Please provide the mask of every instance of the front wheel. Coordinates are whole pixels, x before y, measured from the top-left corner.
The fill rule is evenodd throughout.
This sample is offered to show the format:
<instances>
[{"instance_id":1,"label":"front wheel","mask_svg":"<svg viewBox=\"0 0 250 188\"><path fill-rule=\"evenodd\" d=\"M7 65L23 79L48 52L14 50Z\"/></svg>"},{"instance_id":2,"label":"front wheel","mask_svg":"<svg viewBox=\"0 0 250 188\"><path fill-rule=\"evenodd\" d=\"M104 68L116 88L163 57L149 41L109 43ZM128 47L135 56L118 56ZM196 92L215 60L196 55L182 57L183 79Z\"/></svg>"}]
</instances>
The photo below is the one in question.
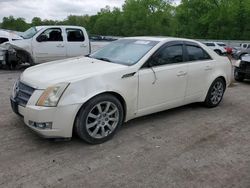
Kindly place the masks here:
<instances>
[{"instance_id":1,"label":"front wheel","mask_svg":"<svg viewBox=\"0 0 250 188\"><path fill-rule=\"evenodd\" d=\"M212 84L210 87L205 100L204 103L206 106L212 108L210 107L215 107L219 105L224 95L225 89L226 89L226 85L223 79L221 78L217 78Z\"/></svg>"},{"instance_id":2,"label":"front wheel","mask_svg":"<svg viewBox=\"0 0 250 188\"><path fill-rule=\"evenodd\" d=\"M104 94L95 97L85 104L80 111L77 117L75 126L76 132L80 138L91 144L99 144L107 141L112 138L123 122L124 114L123 107L119 100L114 96L110 94Z\"/></svg>"}]
</instances>

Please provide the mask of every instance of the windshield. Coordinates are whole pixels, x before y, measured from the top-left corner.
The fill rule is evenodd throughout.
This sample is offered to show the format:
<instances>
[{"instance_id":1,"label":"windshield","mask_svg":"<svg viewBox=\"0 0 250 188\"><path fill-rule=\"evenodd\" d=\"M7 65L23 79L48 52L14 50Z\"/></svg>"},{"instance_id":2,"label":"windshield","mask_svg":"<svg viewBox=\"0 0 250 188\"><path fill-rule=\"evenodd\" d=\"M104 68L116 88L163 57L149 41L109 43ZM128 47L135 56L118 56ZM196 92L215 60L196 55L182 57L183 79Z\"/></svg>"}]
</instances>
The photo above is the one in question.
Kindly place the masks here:
<instances>
[{"instance_id":1,"label":"windshield","mask_svg":"<svg viewBox=\"0 0 250 188\"><path fill-rule=\"evenodd\" d=\"M93 58L115 63L127 65L132 65L136 63L150 50L158 43L158 41L154 41L137 39L121 39L116 41L109 44L103 48L96 52L90 55L91 58Z\"/></svg>"},{"instance_id":2,"label":"windshield","mask_svg":"<svg viewBox=\"0 0 250 188\"><path fill-rule=\"evenodd\" d=\"M30 39L31 38L38 32L36 28L35 27L31 27L31 28L22 33L21 36L25 39Z\"/></svg>"}]
</instances>

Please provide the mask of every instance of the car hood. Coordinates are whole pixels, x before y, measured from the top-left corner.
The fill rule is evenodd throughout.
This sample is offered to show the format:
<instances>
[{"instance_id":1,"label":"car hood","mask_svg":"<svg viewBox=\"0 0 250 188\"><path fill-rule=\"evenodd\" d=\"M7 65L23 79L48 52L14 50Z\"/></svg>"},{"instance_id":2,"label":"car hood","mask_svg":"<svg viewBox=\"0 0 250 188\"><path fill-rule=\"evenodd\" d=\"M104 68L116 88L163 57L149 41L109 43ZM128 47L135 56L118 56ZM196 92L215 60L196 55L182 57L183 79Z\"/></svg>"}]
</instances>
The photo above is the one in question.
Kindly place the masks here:
<instances>
[{"instance_id":1,"label":"car hood","mask_svg":"<svg viewBox=\"0 0 250 188\"><path fill-rule=\"evenodd\" d=\"M21 81L37 89L44 89L54 84L65 82L72 82L98 75L109 73L127 68L128 66L117 64L107 62L86 57L76 57L78 58L73 58L41 64L27 69L24 71L20 78Z\"/></svg>"},{"instance_id":2,"label":"car hood","mask_svg":"<svg viewBox=\"0 0 250 188\"><path fill-rule=\"evenodd\" d=\"M243 61L250 62L250 55L246 55L242 56L241 60Z\"/></svg>"}]
</instances>

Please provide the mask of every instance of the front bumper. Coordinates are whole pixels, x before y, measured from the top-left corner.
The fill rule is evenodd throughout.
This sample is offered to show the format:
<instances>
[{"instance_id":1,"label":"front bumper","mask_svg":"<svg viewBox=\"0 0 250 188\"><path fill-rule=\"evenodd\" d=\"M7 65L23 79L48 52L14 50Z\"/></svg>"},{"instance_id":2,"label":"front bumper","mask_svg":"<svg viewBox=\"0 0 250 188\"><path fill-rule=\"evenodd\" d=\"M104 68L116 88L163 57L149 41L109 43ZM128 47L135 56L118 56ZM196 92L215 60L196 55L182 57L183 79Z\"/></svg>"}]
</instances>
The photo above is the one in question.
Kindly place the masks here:
<instances>
[{"instance_id":1,"label":"front bumper","mask_svg":"<svg viewBox=\"0 0 250 188\"><path fill-rule=\"evenodd\" d=\"M29 105L27 103L26 107L25 107L18 105L16 101L12 98L10 98L12 110L17 114L23 117L24 121L24 122L28 127L41 136L47 138L68 138L72 137L72 133L75 117L80 107L79 104L54 107L45 107ZM34 126L31 122L43 123L46 122L52 122L52 128L48 128L42 129Z\"/></svg>"}]
</instances>

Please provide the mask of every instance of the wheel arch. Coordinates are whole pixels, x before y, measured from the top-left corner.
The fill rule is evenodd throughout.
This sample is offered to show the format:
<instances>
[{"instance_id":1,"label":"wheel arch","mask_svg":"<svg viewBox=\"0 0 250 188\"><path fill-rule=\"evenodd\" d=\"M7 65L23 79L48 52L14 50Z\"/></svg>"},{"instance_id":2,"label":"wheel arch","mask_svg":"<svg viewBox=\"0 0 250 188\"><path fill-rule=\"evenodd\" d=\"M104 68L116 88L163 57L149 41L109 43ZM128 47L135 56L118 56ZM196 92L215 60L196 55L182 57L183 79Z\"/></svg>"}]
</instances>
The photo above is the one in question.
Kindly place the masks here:
<instances>
[{"instance_id":1,"label":"wheel arch","mask_svg":"<svg viewBox=\"0 0 250 188\"><path fill-rule=\"evenodd\" d=\"M84 108L85 105L91 100L95 97L99 96L100 95L109 94L114 96L121 102L123 109L124 113L123 122L126 118L127 112L127 105L123 96L117 92L113 91L106 91L104 92L99 93L95 95L94 95L87 100L81 105L76 114L74 120L73 129L74 129L76 121L77 118L79 113L80 113L81 109Z\"/></svg>"},{"instance_id":2,"label":"wheel arch","mask_svg":"<svg viewBox=\"0 0 250 188\"><path fill-rule=\"evenodd\" d=\"M220 78L224 81L225 87L226 89L227 85L227 84L225 76L221 75L217 75L219 76L215 76L213 80L211 80L210 84L209 84L207 89L203 96L201 101L204 101L206 98L208 94L210 88L213 83L216 79Z\"/></svg>"}]
</instances>

